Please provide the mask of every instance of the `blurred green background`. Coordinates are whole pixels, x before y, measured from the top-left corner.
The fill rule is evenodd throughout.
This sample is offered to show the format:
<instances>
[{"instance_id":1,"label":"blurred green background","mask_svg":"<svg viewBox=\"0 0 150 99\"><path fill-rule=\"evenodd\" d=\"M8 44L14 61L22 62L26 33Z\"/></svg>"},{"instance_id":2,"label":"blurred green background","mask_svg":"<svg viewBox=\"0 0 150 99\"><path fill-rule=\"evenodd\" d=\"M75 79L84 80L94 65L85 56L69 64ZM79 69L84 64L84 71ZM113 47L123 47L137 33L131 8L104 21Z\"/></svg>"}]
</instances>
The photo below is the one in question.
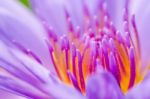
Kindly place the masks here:
<instances>
[{"instance_id":1,"label":"blurred green background","mask_svg":"<svg viewBox=\"0 0 150 99\"><path fill-rule=\"evenodd\" d=\"M29 0L20 0L20 2L22 2L25 6L30 7Z\"/></svg>"}]
</instances>

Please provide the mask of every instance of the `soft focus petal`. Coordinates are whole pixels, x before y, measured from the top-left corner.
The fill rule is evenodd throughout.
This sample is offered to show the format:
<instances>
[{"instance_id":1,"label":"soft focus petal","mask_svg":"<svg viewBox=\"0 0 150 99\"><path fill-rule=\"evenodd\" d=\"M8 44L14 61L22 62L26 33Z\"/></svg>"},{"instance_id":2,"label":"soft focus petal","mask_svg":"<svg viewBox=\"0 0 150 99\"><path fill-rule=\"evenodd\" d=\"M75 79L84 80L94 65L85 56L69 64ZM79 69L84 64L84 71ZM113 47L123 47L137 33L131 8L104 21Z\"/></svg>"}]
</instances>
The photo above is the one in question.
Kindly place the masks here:
<instances>
[{"instance_id":1,"label":"soft focus petal","mask_svg":"<svg viewBox=\"0 0 150 99\"><path fill-rule=\"evenodd\" d=\"M4 75L0 74L0 89L3 90L10 92L17 95L21 95L25 97L36 98L36 99L39 98L37 99L41 98L40 99L44 98L48 98L47 96L43 94L38 90L36 89L32 86L26 83L25 83L22 81L15 79L10 78L12 77L8 77Z\"/></svg>"},{"instance_id":2,"label":"soft focus petal","mask_svg":"<svg viewBox=\"0 0 150 99\"><path fill-rule=\"evenodd\" d=\"M9 47L0 42L0 51L5 53L1 53L0 56L0 63L1 71L3 70L0 75L0 89L1 89L18 94L24 95L27 97L38 98L43 99L47 99L48 97L52 97L52 99L71 99L69 98L76 99L84 99L84 95L83 97L82 94L75 89L66 85L62 84L55 75L50 72L44 67L40 64L28 56L21 52L15 48ZM4 70L6 71L8 72L4 72ZM11 76L9 75L10 73L11 75ZM5 78L5 82L4 80Z\"/></svg>"},{"instance_id":3,"label":"soft focus petal","mask_svg":"<svg viewBox=\"0 0 150 99\"><path fill-rule=\"evenodd\" d=\"M19 60L18 57L17 53L19 53L19 51L17 49L9 47L7 47L4 43L0 42L0 52L4 52L2 53L0 53L0 71L1 69L0 76L0 89L16 94L21 95L28 97L41 98L43 98L48 97L41 92L43 90L38 90L43 87L41 87L42 82L40 80L44 78L42 78L39 80L39 75L35 75L32 71L34 71L35 70L31 70L27 69L27 63L31 68L33 65L37 67L35 68L41 70L41 72L45 72L42 74L44 75L43 77L47 77L44 74L47 72L41 69L45 67L39 66L41 67L40 69L38 64L32 64L34 63L31 58L30 60L33 62L29 64L29 63L24 57L26 56L22 56ZM26 62L26 64L22 63L25 62Z\"/></svg>"},{"instance_id":4,"label":"soft focus petal","mask_svg":"<svg viewBox=\"0 0 150 99\"><path fill-rule=\"evenodd\" d=\"M100 73L92 75L93 76L90 76L87 82L86 88L87 96L90 99L122 99L123 97L123 95L116 81L113 76L109 73L105 71L101 71Z\"/></svg>"},{"instance_id":5,"label":"soft focus petal","mask_svg":"<svg viewBox=\"0 0 150 99\"><path fill-rule=\"evenodd\" d=\"M122 19L123 13L123 12L125 5L125 0L112 0L114 1L110 0L85 0L87 5L88 5L89 10L92 15L97 15L95 14L99 13L100 9L100 6L102 6L102 3L105 3L104 7L105 6L112 21L117 28L117 29L121 30L122 28L122 23L123 25L122 21L123 17Z\"/></svg>"},{"instance_id":6,"label":"soft focus petal","mask_svg":"<svg viewBox=\"0 0 150 99\"><path fill-rule=\"evenodd\" d=\"M68 32L67 27L66 19L64 11L64 0L46 0L42 1L42 2L41 4L41 0L30 0L33 11L40 17L44 24L45 23L47 24L54 29L52 30L59 35L60 35L64 34Z\"/></svg>"},{"instance_id":7,"label":"soft focus petal","mask_svg":"<svg viewBox=\"0 0 150 99\"><path fill-rule=\"evenodd\" d=\"M31 13L15 0L2 0L0 4L0 38L3 40L11 42L14 40L21 45L27 49L29 49L40 58L43 63L43 64L48 66L50 63L49 55L47 46L46 45L44 41L44 39L46 36L46 34L40 23Z\"/></svg>"},{"instance_id":8,"label":"soft focus petal","mask_svg":"<svg viewBox=\"0 0 150 99\"><path fill-rule=\"evenodd\" d=\"M4 53L0 53L0 62L1 72L7 74L11 74L12 76L20 79L27 83L31 84L33 86L42 90L40 85L38 84L49 83L53 81L49 78L50 72L44 67L37 62L35 61L31 58L21 52L16 49L5 46L1 41L0 43L0 51Z\"/></svg>"},{"instance_id":9,"label":"soft focus petal","mask_svg":"<svg viewBox=\"0 0 150 99\"><path fill-rule=\"evenodd\" d=\"M42 19L43 23L48 23L49 27L51 27L55 30L53 31L59 35L61 35L68 32L69 27L67 27L68 25L68 21L66 17L66 10L68 15L69 14L70 19L73 25L74 29L75 30L78 25L81 29L82 31L84 24L85 26L84 21L85 21L84 18L85 18L84 15L88 9L88 11L91 16L92 20L96 14L100 12L100 8L101 4L105 1L101 0L92 0L94 1L86 0L77 0L73 1L67 0L46 0L42 3L38 0L31 0L31 5L35 13ZM110 17L113 21L115 25L116 25L118 29L122 26L123 23L122 22L123 9L125 4L125 1L123 0L119 0L111 1L105 0L106 4ZM58 18L57 16L62 16ZM57 26L57 30L56 28Z\"/></svg>"},{"instance_id":10,"label":"soft focus petal","mask_svg":"<svg viewBox=\"0 0 150 99\"><path fill-rule=\"evenodd\" d=\"M82 8L84 8L83 4L83 0L65 0L65 5L64 5L66 10L68 13L70 17L74 27L75 30L78 25L82 30L83 28L83 24L84 20L83 15L84 17L84 11L83 13L84 9Z\"/></svg>"},{"instance_id":11,"label":"soft focus petal","mask_svg":"<svg viewBox=\"0 0 150 99\"><path fill-rule=\"evenodd\" d=\"M20 79L23 80L23 81L28 83L44 92L47 90L43 89L43 86L47 86L44 84L48 84L50 85L52 84L55 77L51 76L52 75L50 71L34 60L25 54L21 52L15 48L7 47L7 46L3 44L5 43L0 42L0 51L4 53L0 53L0 66L2 70L5 74L9 74L8 73L14 76L15 77ZM59 83L58 82L58 78L57 81L55 78L55 82ZM6 73L4 72L5 70L6 72Z\"/></svg>"},{"instance_id":12,"label":"soft focus petal","mask_svg":"<svg viewBox=\"0 0 150 99\"><path fill-rule=\"evenodd\" d=\"M87 7L90 14L92 15L96 14L99 10L101 4L103 0L91 0L93 1L89 0L84 0L85 4Z\"/></svg>"},{"instance_id":13,"label":"soft focus petal","mask_svg":"<svg viewBox=\"0 0 150 99\"><path fill-rule=\"evenodd\" d=\"M62 84L56 84L56 85L51 87L50 92L52 93L53 99L86 99L81 93L69 86Z\"/></svg>"},{"instance_id":14,"label":"soft focus petal","mask_svg":"<svg viewBox=\"0 0 150 99\"><path fill-rule=\"evenodd\" d=\"M58 36L68 33L68 28L69 30L68 24L70 23L73 25L74 31L78 25L82 30L83 28L83 13L84 15L83 10L83 4L82 0L76 0L72 1L68 0L47 0L43 1L43 3L40 2L40 0L31 0L31 5L35 13L40 17L42 21L47 23L49 26L53 28L55 33L59 35ZM69 16L69 21L68 19ZM61 17L58 17L59 16Z\"/></svg>"},{"instance_id":15,"label":"soft focus petal","mask_svg":"<svg viewBox=\"0 0 150 99\"><path fill-rule=\"evenodd\" d=\"M59 81L57 77L54 77L56 76L52 74L44 68L23 55L20 54L22 53L18 53L14 54L18 57L18 59L22 58L23 61L24 59L24 65L25 63L27 67L25 67L29 69L28 70L32 72L37 77L43 81L47 83L48 84L43 85L44 90L45 88L44 92L45 91L51 95L51 97L53 97L55 99L71 99L69 98L74 99L84 99L84 95L83 97L82 94L78 92L78 91L71 87L63 84Z\"/></svg>"},{"instance_id":16,"label":"soft focus petal","mask_svg":"<svg viewBox=\"0 0 150 99\"><path fill-rule=\"evenodd\" d=\"M125 6L125 2L129 0L112 0L114 1L110 0L106 0L108 12L110 15L110 17L114 23L114 24L117 28L117 29L121 31L123 27L122 28L123 23L122 19L123 21L123 13Z\"/></svg>"},{"instance_id":17,"label":"soft focus petal","mask_svg":"<svg viewBox=\"0 0 150 99\"><path fill-rule=\"evenodd\" d=\"M137 85L130 90L129 91L126 95L126 98L124 99L150 99L150 93L149 95L150 89L150 72L145 79L144 78L143 82Z\"/></svg>"},{"instance_id":18,"label":"soft focus petal","mask_svg":"<svg viewBox=\"0 0 150 99\"><path fill-rule=\"evenodd\" d=\"M149 21L150 15L150 5L149 0L130 0L132 1L130 5L130 12L131 16L133 13L135 16L136 23L139 34L140 41L142 54L143 64L144 66L147 65L147 61L148 62L150 58L149 53L150 55L150 42L149 44L150 38L149 40L150 35L149 30L150 32L150 25L148 19Z\"/></svg>"},{"instance_id":19,"label":"soft focus petal","mask_svg":"<svg viewBox=\"0 0 150 99\"><path fill-rule=\"evenodd\" d=\"M0 90L0 97L4 99L26 99L26 98L12 94L2 90Z\"/></svg>"}]
</instances>

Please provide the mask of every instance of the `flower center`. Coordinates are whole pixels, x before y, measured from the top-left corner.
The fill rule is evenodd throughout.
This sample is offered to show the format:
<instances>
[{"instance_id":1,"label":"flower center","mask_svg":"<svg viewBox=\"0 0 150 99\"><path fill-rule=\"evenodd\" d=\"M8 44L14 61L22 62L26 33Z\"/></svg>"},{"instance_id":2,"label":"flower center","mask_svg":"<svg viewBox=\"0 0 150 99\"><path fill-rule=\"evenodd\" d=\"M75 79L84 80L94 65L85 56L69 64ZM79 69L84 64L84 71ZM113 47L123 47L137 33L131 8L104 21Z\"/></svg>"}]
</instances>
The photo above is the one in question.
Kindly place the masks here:
<instances>
[{"instance_id":1,"label":"flower center","mask_svg":"<svg viewBox=\"0 0 150 99\"><path fill-rule=\"evenodd\" d=\"M140 48L137 29L136 27L134 15L131 20L132 21L129 21L127 8L125 8L123 21L124 23L124 31L121 35L120 31L119 33L111 21L108 12L107 12L105 3L101 5L99 13L93 17L89 14L89 12L86 8L86 6L84 6L85 14L84 19L84 28L81 30L79 26L73 26L73 22L71 21L71 17L67 11L65 9L66 16L66 20L68 24L69 33L64 36L60 37L60 38L56 36L52 29L47 26L48 32L50 37L50 41L46 41L49 47L49 49L52 61L56 71L60 79L64 82L73 86L80 91L84 93L85 91L85 83L88 76L89 75L95 72L97 67L99 67L112 73L116 79L123 92L125 92L135 84L143 79L143 76L141 76L140 68L141 64L140 59Z\"/></svg>"},{"instance_id":2,"label":"flower center","mask_svg":"<svg viewBox=\"0 0 150 99\"><path fill-rule=\"evenodd\" d=\"M95 22L94 26L90 26L86 23L90 21L89 15L85 15L85 25L84 33L81 33L80 29L81 28L77 26L75 30L73 26L69 15L66 11L66 17L68 24L68 25L70 32L67 36L63 36L59 39L62 39L58 42L56 39L56 35L53 35L52 30L48 33L51 33L51 38L53 38L53 40L51 40L52 44L47 44L49 45L50 53L52 60L53 64L60 79L64 82L72 85L80 91L85 93L85 83L87 78L90 74L95 72L96 68L98 66L112 73L116 79L122 90L125 92L136 83L140 81L142 78L140 75L139 66L140 68L140 53L138 36L135 21L133 16L131 24L131 26L133 30L131 31L129 30L129 24L130 24L127 18L124 21L125 32L125 36L122 36L116 29L112 23L109 19L106 10L102 7L100 15L94 17L94 22ZM135 39L133 40L131 37L131 32L134 34ZM125 12L126 18L127 16L127 12ZM98 20L98 16L100 19L102 20Z\"/></svg>"}]
</instances>

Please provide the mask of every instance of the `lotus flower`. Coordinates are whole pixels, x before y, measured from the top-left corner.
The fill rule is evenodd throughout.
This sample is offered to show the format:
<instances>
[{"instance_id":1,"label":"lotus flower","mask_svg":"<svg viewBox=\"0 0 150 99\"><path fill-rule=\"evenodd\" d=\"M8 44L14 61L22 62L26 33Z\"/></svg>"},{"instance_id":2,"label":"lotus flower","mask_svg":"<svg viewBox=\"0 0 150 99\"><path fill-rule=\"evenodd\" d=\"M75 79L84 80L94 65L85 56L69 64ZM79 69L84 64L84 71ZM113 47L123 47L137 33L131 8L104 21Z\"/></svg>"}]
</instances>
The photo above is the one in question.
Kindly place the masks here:
<instances>
[{"instance_id":1,"label":"lotus flower","mask_svg":"<svg viewBox=\"0 0 150 99\"><path fill-rule=\"evenodd\" d=\"M113 0L115 1L107 0L30 0L31 10L25 7L17 0L2 0L0 4L0 79L0 94L3 99L19 98L24 99L28 98L31 99L149 99L150 97L149 93L150 89L149 65L148 64L150 53L147 53L150 49L148 41L149 39L149 28L148 19L150 14L148 0Z\"/></svg>"}]
</instances>

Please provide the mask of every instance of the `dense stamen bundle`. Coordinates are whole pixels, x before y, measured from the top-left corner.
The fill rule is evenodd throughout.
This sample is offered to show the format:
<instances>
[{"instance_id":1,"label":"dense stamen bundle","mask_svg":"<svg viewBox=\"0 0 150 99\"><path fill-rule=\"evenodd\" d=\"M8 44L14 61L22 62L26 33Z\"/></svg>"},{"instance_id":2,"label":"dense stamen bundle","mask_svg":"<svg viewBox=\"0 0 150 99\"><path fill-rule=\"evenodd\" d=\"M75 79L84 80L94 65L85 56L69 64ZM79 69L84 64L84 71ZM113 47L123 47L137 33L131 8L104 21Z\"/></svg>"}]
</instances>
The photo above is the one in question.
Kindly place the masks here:
<instances>
[{"instance_id":1,"label":"dense stamen bundle","mask_svg":"<svg viewBox=\"0 0 150 99\"><path fill-rule=\"evenodd\" d=\"M85 10L85 26L82 32L79 26L75 27L72 23L71 18L67 11L65 9L66 16L66 20L68 23L69 34L61 37L58 41L58 37L53 35L52 28L51 29L47 28L49 31L50 37L50 41L54 43L50 44L48 42L51 57L57 73L61 80L67 83L71 84L80 91L84 92L85 90L85 83L88 75L94 73L97 67L98 66L112 73L116 79L118 83L124 92L125 92L137 82L141 80L142 76L139 76L140 54L139 43L138 36L134 17L133 15L132 21L129 21L127 10L125 8L123 21L124 25L124 29L123 33L118 32L117 30L111 21L107 12L105 3L103 3L100 8L100 12L91 19L91 16L87 10ZM135 41L132 40L131 34L135 36ZM87 24L90 22L92 25ZM84 5L85 9L87 8Z\"/></svg>"}]
</instances>

